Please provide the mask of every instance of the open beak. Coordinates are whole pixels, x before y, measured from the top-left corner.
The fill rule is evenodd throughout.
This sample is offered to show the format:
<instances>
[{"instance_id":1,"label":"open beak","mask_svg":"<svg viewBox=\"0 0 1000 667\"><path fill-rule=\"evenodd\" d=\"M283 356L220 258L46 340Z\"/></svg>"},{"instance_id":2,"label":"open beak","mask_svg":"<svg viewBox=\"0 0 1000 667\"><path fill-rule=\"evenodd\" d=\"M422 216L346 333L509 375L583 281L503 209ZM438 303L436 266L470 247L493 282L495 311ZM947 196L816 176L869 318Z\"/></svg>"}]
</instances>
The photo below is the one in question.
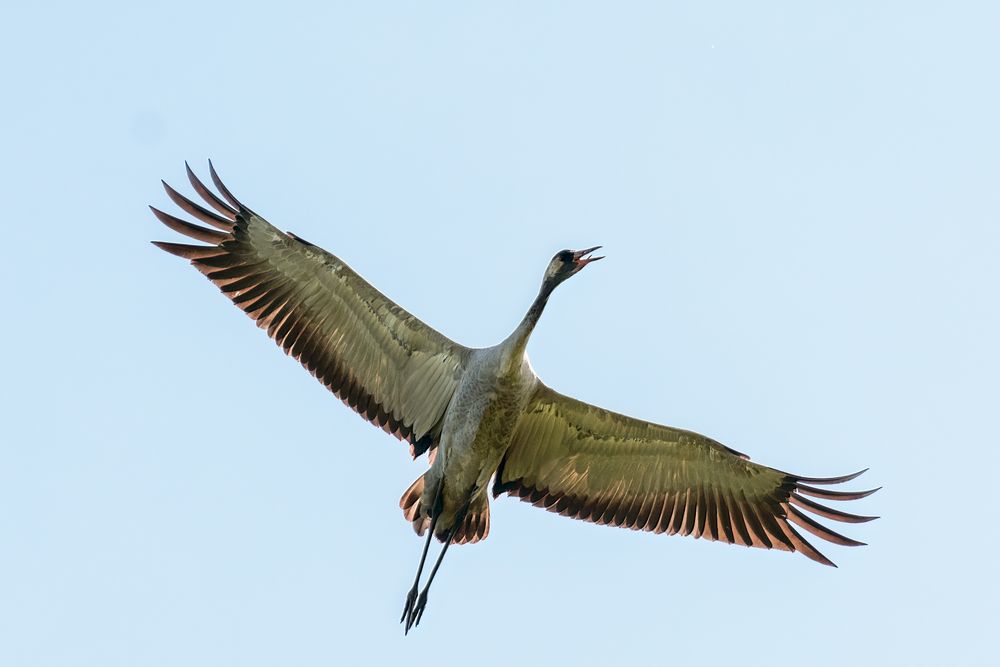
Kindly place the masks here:
<instances>
[{"instance_id":1,"label":"open beak","mask_svg":"<svg viewBox=\"0 0 1000 667\"><path fill-rule=\"evenodd\" d=\"M576 266L576 270L580 270L585 266L590 263L604 258L604 256L592 257L585 257L603 246L595 246L584 250L575 251L573 254L573 260Z\"/></svg>"}]
</instances>

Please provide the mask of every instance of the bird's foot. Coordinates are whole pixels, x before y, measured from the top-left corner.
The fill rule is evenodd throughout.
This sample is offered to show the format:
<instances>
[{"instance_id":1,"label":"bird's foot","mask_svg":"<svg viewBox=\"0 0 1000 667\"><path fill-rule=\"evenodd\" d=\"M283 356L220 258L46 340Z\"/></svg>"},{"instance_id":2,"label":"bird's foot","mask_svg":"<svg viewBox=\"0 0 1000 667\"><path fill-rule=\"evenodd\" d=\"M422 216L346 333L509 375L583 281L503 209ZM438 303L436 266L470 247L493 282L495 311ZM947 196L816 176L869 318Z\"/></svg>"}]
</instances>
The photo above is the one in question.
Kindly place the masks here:
<instances>
[{"instance_id":1,"label":"bird's foot","mask_svg":"<svg viewBox=\"0 0 1000 667\"><path fill-rule=\"evenodd\" d=\"M427 591L421 591L414 604L409 606L408 613L404 614L406 617L405 635L413 627L419 624L425 609L427 601ZM408 604L412 598L408 597Z\"/></svg>"},{"instance_id":2,"label":"bird's foot","mask_svg":"<svg viewBox=\"0 0 1000 667\"><path fill-rule=\"evenodd\" d=\"M403 614L400 621L402 623L405 619L405 627L404 634L408 634L409 630L420 622L427 602L427 593L426 589L418 594L416 583L413 588L408 592L404 608Z\"/></svg>"},{"instance_id":3,"label":"bird's foot","mask_svg":"<svg viewBox=\"0 0 1000 667\"><path fill-rule=\"evenodd\" d=\"M418 588L415 582L413 586L407 594L403 612L400 621L400 623L407 621L406 629L408 632L410 625L409 619L417 598Z\"/></svg>"}]
</instances>

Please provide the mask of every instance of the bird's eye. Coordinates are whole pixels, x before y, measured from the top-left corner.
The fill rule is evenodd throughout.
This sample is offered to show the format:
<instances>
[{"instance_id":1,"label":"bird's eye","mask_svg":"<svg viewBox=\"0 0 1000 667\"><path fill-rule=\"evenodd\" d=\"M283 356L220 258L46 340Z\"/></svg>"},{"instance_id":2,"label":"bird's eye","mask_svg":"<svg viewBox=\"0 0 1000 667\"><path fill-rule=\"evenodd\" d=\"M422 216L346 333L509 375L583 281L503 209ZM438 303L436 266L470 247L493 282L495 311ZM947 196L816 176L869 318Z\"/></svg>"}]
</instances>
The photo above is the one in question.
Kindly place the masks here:
<instances>
[{"instance_id":1,"label":"bird's eye","mask_svg":"<svg viewBox=\"0 0 1000 667\"><path fill-rule=\"evenodd\" d=\"M563 262L568 262L572 260L572 252L568 250L562 250L557 255L558 259Z\"/></svg>"}]
</instances>

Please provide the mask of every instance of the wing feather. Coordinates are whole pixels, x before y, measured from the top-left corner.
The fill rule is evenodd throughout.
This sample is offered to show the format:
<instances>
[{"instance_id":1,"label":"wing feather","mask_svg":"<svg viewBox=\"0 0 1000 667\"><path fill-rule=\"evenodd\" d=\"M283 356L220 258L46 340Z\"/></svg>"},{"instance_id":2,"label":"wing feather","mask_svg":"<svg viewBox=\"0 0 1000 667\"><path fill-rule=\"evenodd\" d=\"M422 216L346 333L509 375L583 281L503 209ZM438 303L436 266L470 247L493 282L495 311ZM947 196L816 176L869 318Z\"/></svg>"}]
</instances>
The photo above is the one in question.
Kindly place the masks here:
<instances>
[{"instance_id":1,"label":"wing feather","mask_svg":"<svg viewBox=\"0 0 1000 667\"><path fill-rule=\"evenodd\" d=\"M515 430L513 439L496 475L493 494L505 492L560 514L588 521L661 533L678 534L754 547L799 552L820 563L834 565L790 525L794 524L827 541L851 547L863 544L828 529L804 512L850 524L875 519L831 509L800 495L805 494L832 500L855 500L873 492L824 491L802 483L829 485L850 481L862 473L820 479L797 476L751 462L748 457L700 434L627 417L566 397L539 383Z\"/></svg>"},{"instance_id":2,"label":"wing feather","mask_svg":"<svg viewBox=\"0 0 1000 667\"><path fill-rule=\"evenodd\" d=\"M154 214L166 227L209 245L204 246L154 242L157 247L188 260L274 339L276 343L361 416L410 444L414 457L436 445L442 418L471 350L446 338L385 297L338 258L316 246L278 230L235 198L210 164L211 177L221 197L210 189L184 164L193 189L211 208L201 206L164 183L167 195L184 212L216 229L206 228L152 208Z\"/></svg>"}]
</instances>

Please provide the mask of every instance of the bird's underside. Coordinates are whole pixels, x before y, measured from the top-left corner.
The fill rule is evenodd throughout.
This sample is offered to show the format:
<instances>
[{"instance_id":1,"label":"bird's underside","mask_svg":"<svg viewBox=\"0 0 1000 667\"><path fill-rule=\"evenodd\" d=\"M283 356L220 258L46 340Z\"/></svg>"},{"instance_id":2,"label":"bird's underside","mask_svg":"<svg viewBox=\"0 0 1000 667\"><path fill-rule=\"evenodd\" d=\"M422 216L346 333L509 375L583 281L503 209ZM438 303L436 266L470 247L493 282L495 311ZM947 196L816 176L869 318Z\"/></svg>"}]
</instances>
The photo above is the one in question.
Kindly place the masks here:
<instances>
[{"instance_id":1,"label":"bird's underside","mask_svg":"<svg viewBox=\"0 0 1000 667\"><path fill-rule=\"evenodd\" d=\"M523 407L506 435L492 487L494 498L503 492L564 516L598 523L769 549L800 552L819 563L834 564L799 533L799 529L837 545L856 546L862 544L822 525L812 517L859 524L875 518L850 514L819 504L814 498L837 501L861 499L875 491L836 491L826 488L856 478L859 474L822 478L794 475L758 464L705 436L624 416L566 397L533 378L530 389L521 399ZM204 227L153 208L154 215L169 228L203 243L199 245L153 242L162 249L189 260L284 350L362 417L408 443L414 458L427 452L434 466L436 449L449 443L442 431L450 404L476 352L445 337L385 297L334 255L289 233L283 233L235 199L210 165L212 179L221 196L209 189L187 168L189 180L207 208L163 184L170 199ZM550 262L540 294L519 327L502 345L513 345L520 354L553 288L595 259L564 250ZM489 529L488 503L471 497L450 525L437 527L445 545L483 540ZM421 477L401 500L405 515L421 533L435 520L434 502L419 503ZM423 613L413 585L404 616L408 629Z\"/></svg>"}]
</instances>

